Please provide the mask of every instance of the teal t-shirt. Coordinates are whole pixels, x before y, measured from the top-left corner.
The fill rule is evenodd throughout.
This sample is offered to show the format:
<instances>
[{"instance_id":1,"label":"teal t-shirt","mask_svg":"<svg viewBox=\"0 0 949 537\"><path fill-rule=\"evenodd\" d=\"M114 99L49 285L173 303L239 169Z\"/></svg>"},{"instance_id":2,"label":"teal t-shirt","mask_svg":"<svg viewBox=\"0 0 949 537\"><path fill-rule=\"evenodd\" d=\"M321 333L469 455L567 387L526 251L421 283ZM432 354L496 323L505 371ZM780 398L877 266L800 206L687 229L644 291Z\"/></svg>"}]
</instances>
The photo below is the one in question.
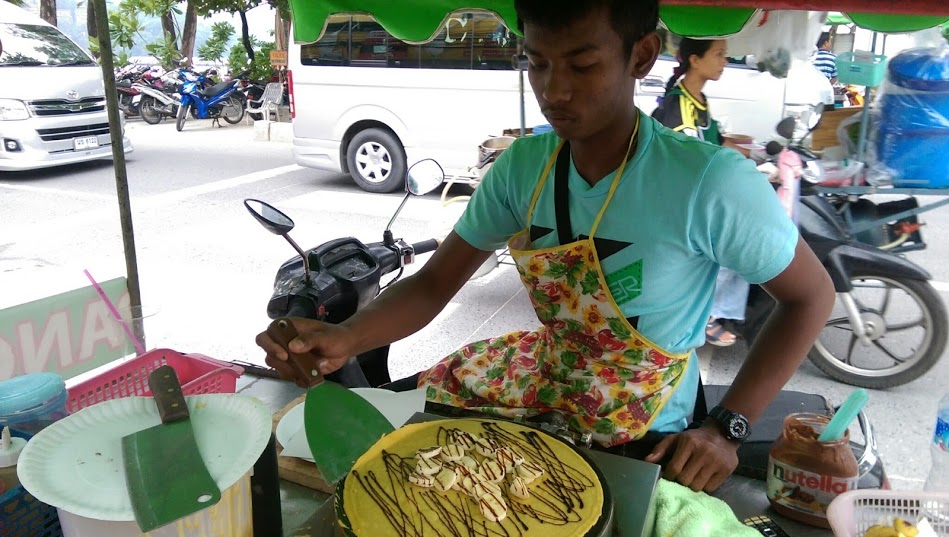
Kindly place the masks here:
<instances>
[{"instance_id":1,"label":"teal t-shirt","mask_svg":"<svg viewBox=\"0 0 949 537\"><path fill-rule=\"evenodd\" d=\"M639 149L626 168L594 239L610 291L626 317L638 317L638 330L651 341L673 353L689 352L705 343L705 326L710 313L719 265L731 268L750 283L763 283L779 275L793 259L799 232L786 214L764 175L739 153L669 130L653 119L641 114ZM526 228L528 208L539 177L560 140L552 133L519 139L500 156L469 201L467 208L453 229L461 238L482 251L501 249L512 235ZM577 173L571 158L569 181L572 237L586 236L609 191L615 172L591 186ZM664 432L681 431L694 407L699 371L694 351L683 380L652 426L653 430ZM553 169L534 208L531 225L534 249L558 245L554 205Z\"/></svg>"}]
</instances>

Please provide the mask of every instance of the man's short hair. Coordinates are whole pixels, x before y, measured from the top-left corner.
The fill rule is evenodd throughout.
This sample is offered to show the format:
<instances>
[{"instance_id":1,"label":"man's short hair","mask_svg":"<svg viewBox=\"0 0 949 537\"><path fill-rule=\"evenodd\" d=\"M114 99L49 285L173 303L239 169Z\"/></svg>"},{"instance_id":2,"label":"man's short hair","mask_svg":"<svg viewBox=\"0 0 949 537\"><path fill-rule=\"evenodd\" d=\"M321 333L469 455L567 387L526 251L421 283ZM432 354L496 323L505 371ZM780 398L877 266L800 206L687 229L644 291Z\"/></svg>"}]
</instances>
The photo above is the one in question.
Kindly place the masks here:
<instances>
[{"instance_id":1,"label":"man's short hair","mask_svg":"<svg viewBox=\"0 0 949 537\"><path fill-rule=\"evenodd\" d=\"M517 16L517 29L523 33L525 23L535 24L545 29L558 30L566 27L572 22L587 15L591 12L605 7L608 11L612 28L623 38L625 58L629 57L636 42L643 36L657 29L659 18L659 0L515 0L515 9Z\"/></svg>"},{"instance_id":2,"label":"man's short hair","mask_svg":"<svg viewBox=\"0 0 949 537\"><path fill-rule=\"evenodd\" d=\"M817 48L822 48L831 41L831 36L829 32L823 32L820 36L817 43Z\"/></svg>"}]
</instances>

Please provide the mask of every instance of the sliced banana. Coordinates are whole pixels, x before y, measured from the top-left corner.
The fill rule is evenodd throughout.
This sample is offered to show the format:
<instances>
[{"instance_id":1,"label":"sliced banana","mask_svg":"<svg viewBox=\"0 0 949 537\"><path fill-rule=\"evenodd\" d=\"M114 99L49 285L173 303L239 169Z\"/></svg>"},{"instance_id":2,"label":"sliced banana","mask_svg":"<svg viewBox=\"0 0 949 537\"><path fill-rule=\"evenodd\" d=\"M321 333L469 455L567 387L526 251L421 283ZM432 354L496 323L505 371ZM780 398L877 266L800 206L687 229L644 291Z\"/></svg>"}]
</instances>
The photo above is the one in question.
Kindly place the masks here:
<instances>
[{"instance_id":1,"label":"sliced banana","mask_svg":"<svg viewBox=\"0 0 949 537\"><path fill-rule=\"evenodd\" d=\"M517 476L524 480L528 484L540 478L544 475L544 469L537 464L531 461L525 461L524 463L516 467Z\"/></svg>"},{"instance_id":2,"label":"sliced banana","mask_svg":"<svg viewBox=\"0 0 949 537\"><path fill-rule=\"evenodd\" d=\"M457 475L453 470L445 468L440 471L434 478L434 488L442 492L447 492L454 486L458 479Z\"/></svg>"},{"instance_id":3,"label":"sliced banana","mask_svg":"<svg viewBox=\"0 0 949 537\"><path fill-rule=\"evenodd\" d=\"M433 477L428 475L421 474L416 472L414 472L409 475L409 481L413 484L425 488L429 488L433 486L435 481Z\"/></svg>"},{"instance_id":4,"label":"sliced banana","mask_svg":"<svg viewBox=\"0 0 949 537\"><path fill-rule=\"evenodd\" d=\"M514 469L516 465L514 451L506 447L501 447L496 452L496 461L508 472Z\"/></svg>"},{"instance_id":5,"label":"sliced banana","mask_svg":"<svg viewBox=\"0 0 949 537\"><path fill-rule=\"evenodd\" d=\"M516 498L524 500L528 499L530 496L528 485L524 480L519 477L514 477L509 488L511 495Z\"/></svg>"},{"instance_id":6,"label":"sliced banana","mask_svg":"<svg viewBox=\"0 0 949 537\"><path fill-rule=\"evenodd\" d=\"M496 457L496 452L499 447L495 442L489 439L479 438L476 442L475 448L478 453L484 457L492 459Z\"/></svg>"},{"instance_id":7,"label":"sliced banana","mask_svg":"<svg viewBox=\"0 0 949 537\"><path fill-rule=\"evenodd\" d=\"M441 456L449 461L453 462L458 461L465 456L465 449L461 446L457 444L450 444L443 447L442 450Z\"/></svg>"},{"instance_id":8,"label":"sliced banana","mask_svg":"<svg viewBox=\"0 0 949 537\"><path fill-rule=\"evenodd\" d=\"M476 499L488 494L493 494L499 496L503 495L499 486L493 483L484 481L486 482L476 482L471 488L472 492L471 495Z\"/></svg>"},{"instance_id":9,"label":"sliced banana","mask_svg":"<svg viewBox=\"0 0 949 537\"><path fill-rule=\"evenodd\" d=\"M499 461L492 459L486 459L482 464L479 470L480 474L489 481L493 483L497 483L504 479L505 471Z\"/></svg>"},{"instance_id":10,"label":"sliced banana","mask_svg":"<svg viewBox=\"0 0 949 537\"><path fill-rule=\"evenodd\" d=\"M503 499L500 495L490 494L486 494L478 499L479 508L483 516L488 520L494 522L500 522L505 519L507 512L507 507Z\"/></svg>"},{"instance_id":11,"label":"sliced banana","mask_svg":"<svg viewBox=\"0 0 949 537\"><path fill-rule=\"evenodd\" d=\"M453 443L459 445L467 451L471 450L475 448L475 439L473 435L464 431L457 429L453 429L449 436Z\"/></svg>"},{"instance_id":12,"label":"sliced banana","mask_svg":"<svg viewBox=\"0 0 949 537\"><path fill-rule=\"evenodd\" d=\"M477 461L469 456L464 456L457 462L472 472L477 472L479 465Z\"/></svg>"},{"instance_id":13,"label":"sliced banana","mask_svg":"<svg viewBox=\"0 0 949 537\"><path fill-rule=\"evenodd\" d=\"M434 475L439 472L442 468L441 464L429 458L419 458L416 467L416 471L421 474L429 476Z\"/></svg>"},{"instance_id":14,"label":"sliced banana","mask_svg":"<svg viewBox=\"0 0 949 537\"><path fill-rule=\"evenodd\" d=\"M415 457L422 459L431 459L439 455L442 451L442 446L432 446L418 450Z\"/></svg>"}]
</instances>

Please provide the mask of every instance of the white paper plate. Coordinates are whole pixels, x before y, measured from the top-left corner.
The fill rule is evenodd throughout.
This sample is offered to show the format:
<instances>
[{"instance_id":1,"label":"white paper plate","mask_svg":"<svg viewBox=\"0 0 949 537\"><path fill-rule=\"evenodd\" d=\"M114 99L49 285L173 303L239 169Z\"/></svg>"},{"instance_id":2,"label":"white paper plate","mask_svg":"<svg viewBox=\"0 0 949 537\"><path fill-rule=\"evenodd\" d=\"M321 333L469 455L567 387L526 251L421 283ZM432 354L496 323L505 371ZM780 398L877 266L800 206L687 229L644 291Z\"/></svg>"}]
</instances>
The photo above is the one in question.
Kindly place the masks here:
<instances>
[{"instance_id":1,"label":"white paper plate","mask_svg":"<svg viewBox=\"0 0 949 537\"><path fill-rule=\"evenodd\" d=\"M134 517L125 478L121 438L161 423L154 398L132 397L107 401L91 406L55 423L38 434L26 445L19 459L18 474L24 487L40 501L87 518L111 521L132 521ZM234 484L251 469L268 443L271 425L271 414L263 404L254 398L232 394L206 394L186 398L197 443L209 471L222 491Z\"/></svg>"},{"instance_id":2,"label":"white paper plate","mask_svg":"<svg viewBox=\"0 0 949 537\"><path fill-rule=\"evenodd\" d=\"M395 392L388 390L376 388L351 388L353 392L365 399L382 413L390 422L394 428L399 428L414 414L423 410L425 403L425 389L420 389L403 392ZM304 404L300 403L287 412L278 424L275 433L277 440L285 450L289 447L295 435L304 428ZM312 457L302 456L298 458L314 463Z\"/></svg>"},{"instance_id":3,"label":"white paper plate","mask_svg":"<svg viewBox=\"0 0 949 537\"><path fill-rule=\"evenodd\" d=\"M275 432L276 439L285 450L291 445L291 441L298 432L302 432L304 424L304 403L300 403L287 412L277 425ZM304 456L300 459L314 463L313 458Z\"/></svg>"}]
</instances>

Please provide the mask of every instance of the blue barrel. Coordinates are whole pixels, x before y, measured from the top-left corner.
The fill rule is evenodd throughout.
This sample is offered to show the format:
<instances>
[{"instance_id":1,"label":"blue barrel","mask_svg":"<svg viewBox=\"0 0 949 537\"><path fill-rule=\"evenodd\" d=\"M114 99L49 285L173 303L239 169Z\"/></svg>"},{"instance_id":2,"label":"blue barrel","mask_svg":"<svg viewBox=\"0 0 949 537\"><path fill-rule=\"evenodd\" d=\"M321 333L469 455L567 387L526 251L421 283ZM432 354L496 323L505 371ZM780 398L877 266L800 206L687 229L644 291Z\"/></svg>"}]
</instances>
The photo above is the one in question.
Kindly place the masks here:
<instances>
[{"instance_id":1,"label":"blue barrel","mask_svg":"<svg viewBox=\"0 0 949 537\"><path fill-rule=\"evenodd\" d=\"M888 66L887 85L881 100L877 146L879 160L896 173L892 183L898 187L949 188L949 53L943 48L926 48L907 51L891 59Z\"/></svg>"}]
</instances>

